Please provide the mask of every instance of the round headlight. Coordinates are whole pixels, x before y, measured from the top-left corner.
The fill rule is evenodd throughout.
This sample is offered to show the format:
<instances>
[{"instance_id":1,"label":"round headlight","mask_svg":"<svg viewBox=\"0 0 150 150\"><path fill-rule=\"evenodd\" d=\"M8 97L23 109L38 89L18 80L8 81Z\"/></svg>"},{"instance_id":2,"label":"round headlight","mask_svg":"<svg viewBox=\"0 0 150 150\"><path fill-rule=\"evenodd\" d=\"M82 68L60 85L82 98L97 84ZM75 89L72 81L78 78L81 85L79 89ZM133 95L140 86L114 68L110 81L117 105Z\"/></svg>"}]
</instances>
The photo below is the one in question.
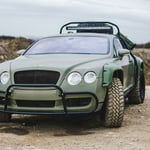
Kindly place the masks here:
<instances>
[{"instance_id":1,"label":"round headlight","mask_svg":"<svg viewBox=\"0 0 150 150\"><path fill-rule=\"evenodd\" d=\"M87 73L86 73L84 77L84 81L87 83L93 83L96 79L96 74L93 72L89 72Z\"/></svg>"},{"instance_id":2,"label":"round headlight","mask_svg":"<svg viewBox=\"0 0 150 150\"><path fill-rule=\"evenodd\" d=\"M76 85L80 83L82 79L82 77L78 72L74 72L69 75L67 80L70 85Z\"/></svg>"},{"instance_id":3,"label":"round headlight","mask_svg":"<svg viewBox=\"0 0 150 150\"><path fill-rule=\"evenodd\" d=\"M8 72L3 72L0 77L0 81L2 84L6 84L9 80L10 76Z\"/></svg>"}]
</instances>

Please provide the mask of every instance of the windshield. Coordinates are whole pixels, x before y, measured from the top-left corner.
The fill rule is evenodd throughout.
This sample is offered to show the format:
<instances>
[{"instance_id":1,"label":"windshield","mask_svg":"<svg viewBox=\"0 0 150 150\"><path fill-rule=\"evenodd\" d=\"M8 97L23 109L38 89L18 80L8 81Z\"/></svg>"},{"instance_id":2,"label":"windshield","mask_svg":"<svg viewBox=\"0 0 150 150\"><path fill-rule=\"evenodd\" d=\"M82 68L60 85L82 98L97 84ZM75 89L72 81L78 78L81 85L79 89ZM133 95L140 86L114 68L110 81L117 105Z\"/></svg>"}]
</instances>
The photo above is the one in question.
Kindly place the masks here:
<instances>
[{"instance_id":1,"label":"windshield","mask_svg":"<svg viewBox=\"0 0 150 150\"><path fill-rule=\"evenodd\" d=\"M25 54L25 55L42 54L56 54L60 53L64 54L68 54L72 53L77 54L106 54L109 52L109 48L108 39L104 37L85 36L71 36L67 37L63 36L65 37L53 37L47 38L40 40L37 42L31 47L28 50Z\"/></svg>"}]
</instances>

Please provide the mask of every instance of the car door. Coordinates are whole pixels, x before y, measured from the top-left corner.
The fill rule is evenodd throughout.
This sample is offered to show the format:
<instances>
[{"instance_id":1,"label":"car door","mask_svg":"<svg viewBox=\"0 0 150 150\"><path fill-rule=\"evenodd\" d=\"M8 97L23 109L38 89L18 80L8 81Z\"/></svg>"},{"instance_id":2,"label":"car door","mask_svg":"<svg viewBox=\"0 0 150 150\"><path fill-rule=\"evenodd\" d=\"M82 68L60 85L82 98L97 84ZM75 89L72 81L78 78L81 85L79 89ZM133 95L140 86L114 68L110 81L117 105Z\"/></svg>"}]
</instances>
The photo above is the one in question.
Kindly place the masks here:
<instances>
[{"instance_id":1,"label":"car door","mask_svg":"<svg viewBox=\"0 0 150 150\"><path fill-rule=\"evenodd\" d=\"M131 58L130 54L124 55L123 57L119 57L118 52L121 49L123 49L123 47L119 39L116 37L113 42L114 42L114 54L115 52L114 56L119 58L118 65L120 65L123 69L123 84L124 90L126 90L132 86L134 78L134 61L132 57Z\"/></svg>"}]
</instances>

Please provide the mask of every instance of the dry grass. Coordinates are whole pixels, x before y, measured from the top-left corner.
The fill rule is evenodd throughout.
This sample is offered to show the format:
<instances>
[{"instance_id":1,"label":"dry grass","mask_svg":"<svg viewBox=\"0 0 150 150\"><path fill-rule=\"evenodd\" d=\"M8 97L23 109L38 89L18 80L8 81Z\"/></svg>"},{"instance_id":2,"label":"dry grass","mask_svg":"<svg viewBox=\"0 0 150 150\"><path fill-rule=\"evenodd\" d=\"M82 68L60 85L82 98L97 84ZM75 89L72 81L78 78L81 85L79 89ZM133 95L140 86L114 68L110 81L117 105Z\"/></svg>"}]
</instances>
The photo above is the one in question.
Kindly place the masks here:
<instances>
[{"instance_id":1,"label":"dry grass","mask_svg":"<svg viewBox=\"0 0 150 150\"><path fill-rule=\"evenodd\" d=\"M142 59L144 63L145 74L146 84L149 85L150 85L150 49L135 49L133 50L133 54L134 54Z\"/></svg>"},{"instance_id":2,"label":"dry grass","mask_svg":"<svg viewBox=\"0 0 150 150\"><path fill-rule=\"evenodd\" d=\"M17 37L19 38L9 39L0 39L0 62L1 62L12 59L17 57L16 51L18 50L27 48L32 42L33 41L22 37Z\"/></svg>"}]
</instances>

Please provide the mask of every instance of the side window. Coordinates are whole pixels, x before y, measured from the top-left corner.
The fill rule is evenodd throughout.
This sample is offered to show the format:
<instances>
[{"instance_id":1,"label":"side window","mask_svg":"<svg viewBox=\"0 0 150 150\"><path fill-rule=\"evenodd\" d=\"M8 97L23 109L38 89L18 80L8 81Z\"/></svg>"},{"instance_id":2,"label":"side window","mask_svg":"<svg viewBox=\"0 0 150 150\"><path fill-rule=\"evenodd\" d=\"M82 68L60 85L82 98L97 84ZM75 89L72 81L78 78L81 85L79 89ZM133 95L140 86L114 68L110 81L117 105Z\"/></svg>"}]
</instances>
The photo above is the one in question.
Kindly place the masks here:
<instances>
[{"instance_id":1,"label":"side window","mask_svg":"<svg viewBox=\"0 0 150 150\"><path fill-rule=\"evenodd\" d=\"M122 46L119 39L118 38L114 38L114 42L113 40L114 44L114 56L117 57L118 55L119 48L120 49L124 47Z\"/></svg>"}]
</instances>

